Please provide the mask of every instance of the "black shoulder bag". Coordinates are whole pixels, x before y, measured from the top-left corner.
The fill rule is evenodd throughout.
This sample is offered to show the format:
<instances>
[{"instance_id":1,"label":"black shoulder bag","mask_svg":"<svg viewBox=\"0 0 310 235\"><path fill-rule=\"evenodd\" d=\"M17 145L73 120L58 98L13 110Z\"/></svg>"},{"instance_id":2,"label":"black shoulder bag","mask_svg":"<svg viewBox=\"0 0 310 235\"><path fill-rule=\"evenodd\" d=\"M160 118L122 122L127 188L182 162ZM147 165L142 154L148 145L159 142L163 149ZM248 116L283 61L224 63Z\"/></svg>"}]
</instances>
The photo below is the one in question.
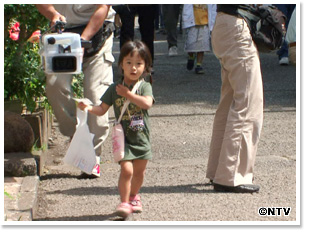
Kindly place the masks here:
<instances>
[{"instance_id":1,"label":"black shoulder bag","mask_svg":"<svg viewBox=\"0 0 310 235\"><path fill-rule=\"evenodd\" d=\"M101 49L105 42L115 30L114 23L112 22L105 22L103 26L99 30L91 39L91 46L88 48L84 48L84 57L89 57L94 55L99 52L100 48ZM65 28L64 32L68 32L77 33L81 35L86 27L86 25L82 25L80 26L69 28Z\"/></svg>"},{"instance_id":2,"label":"black shoulder bag","mask_svg":"<svg viewBox=\"0 0 310 235\"><path fill-rule=\"evenodd\" d=\"M269 52L280 48L284 40L285 32L285 26L286 16L278 9L274 6L265 6L253 7L249 5L239 5L237 11L239 16L243 18L247 23L250 29L253 41L254 41L257 47L258 51L263 52Z\"/></svg>"}]
</instances>

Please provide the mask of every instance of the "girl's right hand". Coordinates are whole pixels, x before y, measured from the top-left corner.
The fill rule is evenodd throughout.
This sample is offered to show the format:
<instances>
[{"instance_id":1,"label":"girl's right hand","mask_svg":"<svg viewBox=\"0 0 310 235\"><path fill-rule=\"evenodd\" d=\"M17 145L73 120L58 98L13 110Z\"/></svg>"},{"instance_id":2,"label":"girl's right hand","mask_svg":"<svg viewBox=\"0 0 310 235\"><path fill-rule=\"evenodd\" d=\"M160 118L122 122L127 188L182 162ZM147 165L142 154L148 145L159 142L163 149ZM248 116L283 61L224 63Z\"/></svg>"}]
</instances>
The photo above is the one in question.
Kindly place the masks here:
<instances>
[{"instance_id":1,"label":"girl's right hand","mask_svg":"<svg viewBox=\"0 0 310 235\"><path fill-rule=\"evenodd\" d=\"M78 108L79 108L84 111L84 110L89 108L89 105L84 104L83 102L78 102Z\"/></svg>"}]
</instances>

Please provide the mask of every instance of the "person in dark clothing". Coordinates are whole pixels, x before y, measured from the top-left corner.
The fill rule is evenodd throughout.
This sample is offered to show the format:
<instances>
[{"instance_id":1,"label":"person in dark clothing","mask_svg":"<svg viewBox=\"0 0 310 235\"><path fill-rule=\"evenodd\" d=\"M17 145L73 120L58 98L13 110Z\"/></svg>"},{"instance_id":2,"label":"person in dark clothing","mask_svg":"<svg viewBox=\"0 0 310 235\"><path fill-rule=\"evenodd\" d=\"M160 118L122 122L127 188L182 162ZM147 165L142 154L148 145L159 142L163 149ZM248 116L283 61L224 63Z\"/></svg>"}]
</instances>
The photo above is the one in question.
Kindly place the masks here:
<instances>
[{"instance_id":1,"label":"person in dark clothing","mask_svg":"<svg viewBox=\"0 0 310 235\"><path fill-rule=\"evenodd\" d=\"M126 4L122 5L117 5L112 8L119 14L122 23L120 35L120 49L128 41L134 41L134 36L135 16L138 15L138 21L140 29L141 36L141 40L146 44L150 51L152 58L152 62L154 59L154 26L156 11L156 4Z\"/></svg>"}]
</instances>

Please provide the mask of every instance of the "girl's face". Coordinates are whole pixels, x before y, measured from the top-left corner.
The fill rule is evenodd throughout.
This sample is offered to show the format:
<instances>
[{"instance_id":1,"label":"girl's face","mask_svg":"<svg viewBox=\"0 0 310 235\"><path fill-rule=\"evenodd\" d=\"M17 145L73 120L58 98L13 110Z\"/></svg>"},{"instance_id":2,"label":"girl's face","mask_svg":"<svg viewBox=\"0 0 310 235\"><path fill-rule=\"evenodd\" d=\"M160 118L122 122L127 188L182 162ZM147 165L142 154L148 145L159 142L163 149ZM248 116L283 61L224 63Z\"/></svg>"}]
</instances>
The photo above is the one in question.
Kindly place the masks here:
<instances>
[{"instance_id":1,"label":"girl's face","mask_svg":"<svg viewBox=\"0 0 310 235\"><path fill-rule=\"evenodd\" d=\"M145 62L140 56L137 51L133 51L135 52L131 55L129 54L126 56L125 56L122 62L121 66L124 72L124 81L127 83L131 83L138 80L143 73L145 69Z\"/></svg>"}]
</instances>

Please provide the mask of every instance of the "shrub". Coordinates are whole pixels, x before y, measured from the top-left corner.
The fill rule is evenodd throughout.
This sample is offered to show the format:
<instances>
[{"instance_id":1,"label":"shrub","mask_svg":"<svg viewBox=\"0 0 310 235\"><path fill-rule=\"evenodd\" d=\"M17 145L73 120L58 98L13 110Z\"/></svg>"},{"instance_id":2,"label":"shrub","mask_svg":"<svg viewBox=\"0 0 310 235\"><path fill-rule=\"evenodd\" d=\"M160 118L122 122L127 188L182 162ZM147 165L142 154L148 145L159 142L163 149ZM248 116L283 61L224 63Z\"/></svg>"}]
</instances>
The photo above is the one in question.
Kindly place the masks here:
<instances>
[{"instance_id":1,"label":"shrub","mask_svg":"<svg viewBox=\"0 0 310 235\"><path fill-rule=\"evenodd\" d=\"M38 35L37 29L44 33L49 27L49 21L42 15L39 12L35 6L31 4L5 4L4 7L4 63L4 100L21 100L26 106L28 111L33 112L37 106L37 101L40 101L45 107L48 106L48 101L45 95L45 75L41 67L41 61L39 53L39 44L28 39L34 34ZM77 97L83 96L83 75L79 74L74 77L72 87ZM9 31L18 22L19 29L18 36L11 36Z\"/></svg>"},{"instance_id":2,"label":"shrub","mask_svg":"<svg viewBox=\"0 0 310 235\"><path fill-rule=\"evenodd\" d=\"M28 4L4 4L4 23L5 21L4 40L4 96L5 100L12 100L19 99L27 106L28 111L34 111L36 107L36 101L41 100L45 101L45 77L44 73L40 67L40 57L38 53L39 49L38 43L32 43L28 41L33 32L39 29L43 31L48 28L48 20L39 13L34 5ZM10 37L9 29L18 21L20 28L18 39Z\"/></svg>"}]
</instances>

